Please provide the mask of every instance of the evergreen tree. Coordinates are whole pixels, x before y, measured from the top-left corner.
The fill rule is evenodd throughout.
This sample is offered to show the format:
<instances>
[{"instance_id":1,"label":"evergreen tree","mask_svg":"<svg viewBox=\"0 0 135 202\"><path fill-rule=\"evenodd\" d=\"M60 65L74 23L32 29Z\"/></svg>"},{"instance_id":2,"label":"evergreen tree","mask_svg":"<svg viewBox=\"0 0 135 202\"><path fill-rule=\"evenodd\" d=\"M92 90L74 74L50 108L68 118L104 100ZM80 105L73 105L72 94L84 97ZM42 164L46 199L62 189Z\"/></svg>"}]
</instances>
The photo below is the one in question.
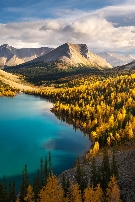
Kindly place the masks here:
<instances>
[{"instance_id":1,"label":"evergreen tree","mask_svg":"<svg viewBox=\"0 0 135 202\"><path fill-rule=\"evenodd\" d=\"M40 164L40 187L44 186L45 181L44 183L45 180L44 171L43 159L41 157Z\"/></svg>"},{"instance_id":2,"label":"evergreen tree","mask_svg":"<svg viewBox=\"0 0 135 202\"><path fill-rule=\"evenodd\" d=\"M10 180L8 188L8 200L14 202L16 201L15 186L15 182L13 181L12 183Z\"/></svg>"},{"instance_id":3,"label":"evergreen tree","mask_svg":"<svg viewBox=\"0 0 135 202\"><path fill-rule=\"evenodd\" d=\"M96 166L96 162L95 157L92 158L91 171L91 186L92 184L95 188L97 186L98 182L98 174Z\"/></svg>"},{"instance_id":4,"label":"evergreen tree","mask_svg":"<svg viewBox=\"0 0 135 202\"><path fill-rule=\"evenodd\" d=\"M3 202L3 196L4 198L3 193L4 189L3 191L3 186L0 180L0 202Z\"/></svg>"},{"instance_id":5,"label":"evergreen tree","mask_svg":"<svg viewBox=\"0 0 135 202\"><path fill-rule=\"evenodd\" d=\"M20 189L20 197L19 197L21 202L24 202L24 197L26 196L28 185L28 178L27 165L25 165L25 167L22 173L22 183Z\"/></svg>"},{"instance_id":6,"label":"evergreen tree","mask_svg":"<svg viewBox=\"0 0 135 202\"><path fill-rule=\"evenodd\" d=\"M41 188L40 185L41 185L40 181L40 177L39 170L38 168L36 176L34 180L33 189L35 196L35 201L38 201L39 197L38 195Z\"/></svg>"},{"instance_id":7,"label":"evergreen tree","mask_svg":"<svg viewBox=\"0 0 135 202\"><path fill-rule=\"evenodd\" d=\"M51 154L49 150L48 157L48 169L49 177L53 176L52 163Z\"/></svg>"},{"instance_id":8,"label":"evergreen tree","mask_svg":"<svg viewBox=\"0 0 135 202\"><path fill-rule=\"evenodd\" d=\"M82 194L83 194L84 190L87 186L87 177L84 170L83 169L82 167L81 169L80 162L79 158L78 157L77 166L76 164L76 169L75 178L77 182L78 183Z\"/></svg>"},{"instance_id":9,"label":"evergreen tree","mask_svg":"<svg viewBox=\"0 0 135 202\"><path fill-rule=\"evenodd\" d=\"M44 176L45 184L43 185L46 185L48 177L49 177L49 175L48 171L49 173L48 168L48 162L47 157L45 157L44 164Z\"/></svg>"},{"instance_id":10,"label":"evergreen tree","mask_svg":"<svg viewBox=\"0 0 135 202\"><path fill-rule=\"evenodd\" d=\"M47 183L47 179L50 178L48 177L53 175L52 169L51 154L49 151L48 156L47 158L46 156L44 162L42 158L41 157L40 164L40 169L37 170L37 173L35 179L34 178L33 190L35 194L35 200L37 201L39 198L39 193L42 187L46 185Z\"/></svg>"},{"instance_id":11,"label":"evergreen tree","mask_svg":"<svg viewBox=\"0 0 135 202\"><path fill-rule=\"evenodd\" d=\"M7 190L6 179L5 175L4 174L3 187L3 202L7 202L8 198Z\"/></svg>"},{"instance_id":12,"label":"evergreen tree","mask_svg":"<svg viewBox=\"0 0 135 202\"><path fill-rule=\"evenodd\" d=\"M118 179L118 169L116 160L115 155L115 151L113 148L113 152L111 166L111 176L113 176L114 175L117 181Z\"/></svg>"},{"instance_id":13,"label":"evergreen tree","mask_svg":"<svg viewBox=\"0 0 135 202\"><path fill-rule=\"evenodd\" d=\"M101 165L100 178L101 179L100 183L103 190L104 192L105 190L106 189L108 184L110 180L110 165L109 160L108 151L106 148L104 149L103 160Z\"/></svg>"},{"instance_id":14,"label":"evergreen tree","mask_svg":"<svg viewBox=\"0 0 135 202\"><path fill-rule=\"evenodd\" d=\"M69 184L69 179L66 177L64 173L62 175L62 187L64 191L64 196L67 196L67 193L70 185Z\"/></svg>"}]
</instances>

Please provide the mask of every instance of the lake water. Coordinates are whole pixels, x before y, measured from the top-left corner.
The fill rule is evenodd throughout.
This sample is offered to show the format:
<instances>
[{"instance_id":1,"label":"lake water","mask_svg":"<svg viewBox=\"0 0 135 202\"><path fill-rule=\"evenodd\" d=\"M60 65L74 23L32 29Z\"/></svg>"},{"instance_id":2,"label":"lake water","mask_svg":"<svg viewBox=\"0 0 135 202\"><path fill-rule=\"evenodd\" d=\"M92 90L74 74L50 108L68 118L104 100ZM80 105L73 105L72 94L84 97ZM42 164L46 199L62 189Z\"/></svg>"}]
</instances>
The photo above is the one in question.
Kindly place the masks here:
<instances>
[{"instance_id":1,"label":"lake water","mask_svg":"<svg viewBox=\"0 0 135 202\"><path fill-rule=\"evenodd\" d=\"M44 99L38 97L22 94L20 94L15 97L11 98L5 97L0 97L0 178L3 178L4 174L8 178L14 179L18 180L23 170L26 163L28 167L28 174L34 174L39 167L40 163L40 157L44 158L50 150L52 158L53 169L56 174L58 174L66 169L72 167L77 158L81 155L89 148L90 142L79 130L74 131L72 126L70 126L65 123L58 120L54 114L50 112L50 108L54 105Z\"/></svg>"}]
</instances>

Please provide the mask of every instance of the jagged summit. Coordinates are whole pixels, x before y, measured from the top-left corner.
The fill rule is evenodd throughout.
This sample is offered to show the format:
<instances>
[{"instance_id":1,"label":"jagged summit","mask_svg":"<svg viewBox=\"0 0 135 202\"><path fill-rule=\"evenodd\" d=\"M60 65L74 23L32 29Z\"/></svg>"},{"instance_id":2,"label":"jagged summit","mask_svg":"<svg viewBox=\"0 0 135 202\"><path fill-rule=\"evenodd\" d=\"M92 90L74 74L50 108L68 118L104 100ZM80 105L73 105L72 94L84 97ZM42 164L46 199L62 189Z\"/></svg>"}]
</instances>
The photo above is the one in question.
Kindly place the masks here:
<instances>
[{"instance_id":1,"label":"jagged summit","mask_svg":"<svg viewBox=\"0 0 135 202\"><path fill-rule=\"evenodd\" d=\"M85 44L73 44L68 42L58 47L45 55L42 56L37 58L30 62L46 62L61 61L65 64L69 65L73 65L77 66L81 64L83 65L99 67L100 68L112 68L112 66L108 63L104 59L93 53L89 51L87 45Z\"/></svg>"},{"instance_id":2,"label":"jagged summit","mask_svg":"<svg viewBox=\"0 0 135 202\"><path fill-rule=\"evenodd\" d=\"M16 65L21 64L28 61L33 60L33 59L45 54L52 50L52 48L45 47L39 48L25 48L17 49L7 44L4 44L0 46L0 68L4 67L5 66L3 65L12 66Z\"/></svg>"}]
</instances>

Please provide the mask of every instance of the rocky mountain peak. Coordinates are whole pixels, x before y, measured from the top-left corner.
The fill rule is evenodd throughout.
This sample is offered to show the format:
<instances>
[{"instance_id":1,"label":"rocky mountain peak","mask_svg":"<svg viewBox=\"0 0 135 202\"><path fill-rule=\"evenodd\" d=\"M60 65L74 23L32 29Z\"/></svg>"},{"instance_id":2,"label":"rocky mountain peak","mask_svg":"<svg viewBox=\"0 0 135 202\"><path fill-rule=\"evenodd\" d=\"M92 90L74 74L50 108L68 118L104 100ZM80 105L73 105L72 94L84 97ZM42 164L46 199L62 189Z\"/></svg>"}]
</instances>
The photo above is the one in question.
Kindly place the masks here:
<instances>
[{"instance_id":1,"label":"rocky mountain peak","mask_svg":"<svg viewBox=\"0 0 135 202\"><path fill-rule=\"evenodd\" d=\"M17 49L13 47L8 45L9 44L4 44L0 46L0 68L6 66L4 65L11 66L12 66L24 63L47 53L51 51L53 49L51 48L46 47L38 48L23 48Z\"/></svg>"},{"instance_id":2,"label":"rocky mountain peak","mask_svg":"<svg viewBox=\"0 0 135 202\"><path fill-rule=\"evenodd\" d=\"M73 44L68 42L58 47L47 54L37 58L29 62L47 62L60 61L64 63L64 64L76 66L80 65L91 66L95 66L101 68L111 68L113 67L109 64L103 59L97 55L89 51L89 50L86 44Z\"/></svg>"}]
</instances>

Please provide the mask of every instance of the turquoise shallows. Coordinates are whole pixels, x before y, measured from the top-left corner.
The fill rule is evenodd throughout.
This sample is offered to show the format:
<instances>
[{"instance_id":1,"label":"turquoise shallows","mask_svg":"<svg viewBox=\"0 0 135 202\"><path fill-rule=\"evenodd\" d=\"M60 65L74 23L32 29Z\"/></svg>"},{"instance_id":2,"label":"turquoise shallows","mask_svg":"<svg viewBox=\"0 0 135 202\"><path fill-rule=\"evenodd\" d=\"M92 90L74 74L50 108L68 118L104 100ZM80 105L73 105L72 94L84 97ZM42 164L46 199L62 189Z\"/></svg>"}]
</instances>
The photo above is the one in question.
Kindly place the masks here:
<instances>
[{"instance_id":1,"label":"turquoise shallows","mask_svg":"<svg viewBox=\"0 0 135 202\"><path fill-rule=\"evenodd\" d=\"M81 155L89 148L90 143L89 138L85 136L79 130L75 131L72 126L58 120L54 114L50 112L50 108L54 105L42 98L24 94L20 94L15 97L11 98L5 97L0 97L0 163L1 161L0 170L0 178L3 178L3 174L8 178L15 178L21 174L25 164L27 164L28 168L28 173L33 175L39 167L40 163L40 157L44 158L48 153L49 150L51 153L54 173L58 174L66 169L72 167L77 158Z\"/></svg>"}]
</instances>

